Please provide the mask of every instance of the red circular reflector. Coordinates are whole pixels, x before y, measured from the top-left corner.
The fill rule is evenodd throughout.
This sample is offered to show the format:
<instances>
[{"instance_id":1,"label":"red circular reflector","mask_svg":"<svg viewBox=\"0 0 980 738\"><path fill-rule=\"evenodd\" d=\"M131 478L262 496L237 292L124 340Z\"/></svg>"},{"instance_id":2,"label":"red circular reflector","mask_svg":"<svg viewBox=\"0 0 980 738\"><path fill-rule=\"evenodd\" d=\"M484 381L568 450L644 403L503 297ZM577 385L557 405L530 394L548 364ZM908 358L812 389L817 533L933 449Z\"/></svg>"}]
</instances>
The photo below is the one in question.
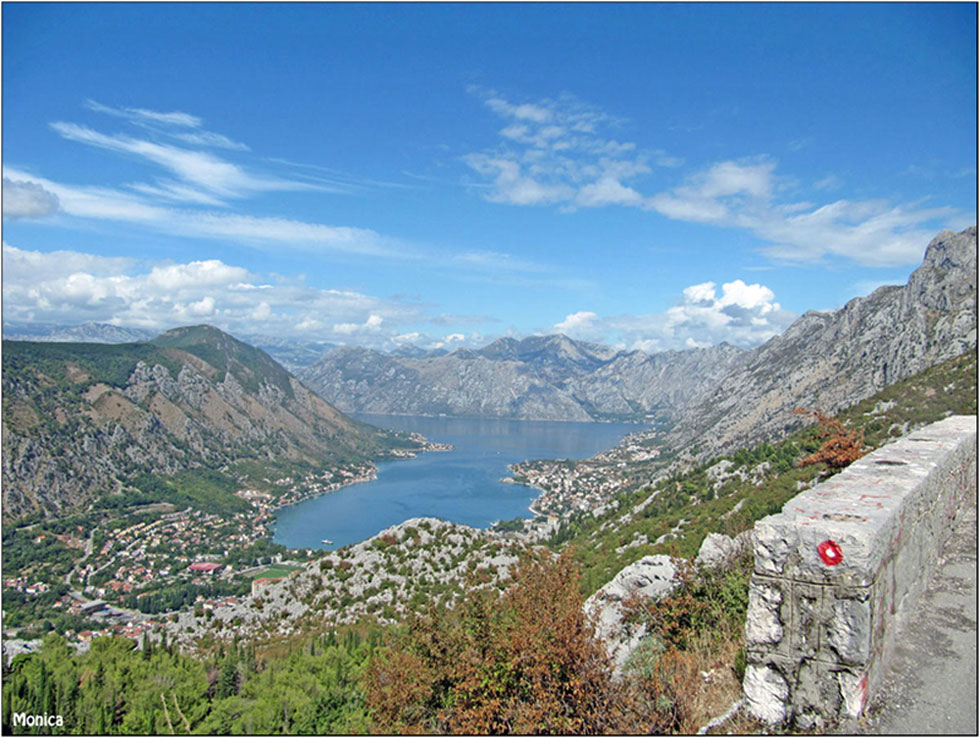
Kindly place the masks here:
<instances>
[{"instance_id":1,"label":"red circular reflector","mask_svg":"<svg viewBox=\"0 0 980 738\"><path fill-rule=\"evenodd\" d=\"M818 545L817 549L821 559L827 566L833 566L841 563L843 556L840 546L832 540L826 540Z\"/></svg>"}]
</instances>

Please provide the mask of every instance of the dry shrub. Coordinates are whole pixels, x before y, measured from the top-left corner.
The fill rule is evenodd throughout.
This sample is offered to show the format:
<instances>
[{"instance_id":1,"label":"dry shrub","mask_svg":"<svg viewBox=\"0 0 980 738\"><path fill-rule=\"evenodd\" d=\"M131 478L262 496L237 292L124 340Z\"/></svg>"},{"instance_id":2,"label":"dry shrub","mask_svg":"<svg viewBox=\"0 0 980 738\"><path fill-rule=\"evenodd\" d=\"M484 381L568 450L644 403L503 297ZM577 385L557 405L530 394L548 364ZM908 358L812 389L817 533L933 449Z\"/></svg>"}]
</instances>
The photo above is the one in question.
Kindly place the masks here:
<instances>
[{"instance_id":1,"label":"dry shrub","mask_svg":"<svg viewBox=\"0 0 980 738\"><path fill-rule=\"evenodd\" d=\"M792 413L813 416L818 422L817 435L824 440L819 450L796 463L800 467L821 463L835 469L842 469L867 453L864 447L864 428L848 431L839 419L822 414L819 410L809 410L802 408L795 408Z\"/></svg>"},{"instance_id":2,"label":"dry shrub","mask_svg":"<svg viewBox=\"0 0 980 738\"><path fill-rule=\"evenodd\" d=\"M430 705L433 695L432 673L422 658L408 651L390 651L371 662L367 677L367 685L370 695L370 702L376 718L392 733L411 734L426 732L424 711Z\"/></svg>"},{"instance_id":3,"label":"dry shrub","mask_svg":"<svg viewBox=\"0 0 980 738\"><path fill-rule=\"evenodd\" d=\"M624 604L628 619L645 626L649 635L631 657L626 668L626 680L639 717L647 722L625 727L624 733L642 728L646 732L691 734L728 708L741 694L741 674L737 665L744 643L744 628L752 556L744 553L723 570L693 568L688 562L678 562L677 587L661 599L629 598Z\"/></svg>"},{"instance_id":4,"label":"dry shrub","mask_svg":"<svg viewBox=\"0 0 980 738\"><path fill-rule=\"evenodd\" d=\"M741 569L709 576L687 570L684 585L662 603L637 605L650 632L663 636L645 642L664 644L644 655L621 679L614 679L604 645L594 638L592 625L583 613L578 574L570 551L556 558L544 551L528 554L515 571L512 585L502 594L487 589L472 590L451 610L433 608L427 615L416 617L383 657L375 659L367 669L364 689L376 732L395 733L524 734L660 734L693 732L728 705L740 688L732 667L741 644L746 578Z\"/></svg>"},{"instance_id":5,"label":"dry shrub","mask_svg":"<svg viewBox=\"0 0 980 738\"><path fill-rule=\"evenodd\" d=\"M415 619L404 636L393 644L387 656L372 663L366 675L367 702L378 728L384 732L445 732L467 734L521 734L558 733L575 734L607 732L611 727L606 703L613 689L606 651L593 637L591 626L583 614L577 571L569 553L555 559L543 551L527 556L514 573L514 583L503 595L487 590L473 590L451 611L436 611Z\"/></svg>"}]
</instances>

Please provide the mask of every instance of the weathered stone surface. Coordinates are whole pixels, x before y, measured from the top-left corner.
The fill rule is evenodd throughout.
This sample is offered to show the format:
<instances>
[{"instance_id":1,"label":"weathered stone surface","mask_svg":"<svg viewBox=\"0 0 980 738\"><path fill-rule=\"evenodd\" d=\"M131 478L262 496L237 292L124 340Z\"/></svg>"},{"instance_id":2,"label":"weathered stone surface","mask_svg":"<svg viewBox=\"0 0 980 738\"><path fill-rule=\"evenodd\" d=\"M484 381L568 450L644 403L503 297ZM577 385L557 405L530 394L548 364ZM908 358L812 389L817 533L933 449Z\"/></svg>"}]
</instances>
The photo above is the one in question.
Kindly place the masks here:
<instances>
[{"instance_id":1,"label":"weathered stone surface","mask_svg":"<svg viewBox=\"0 0 980 738\"><path fill-rule=\"evenodd\" d=\"M751 531L743 531L734 539L727 535L716 533L708 533L702 543L695 561L698 567L718 569L728 567L739 556L751 549Z\"/></svg>"},{"instance_id":2,"label":"weathered stone surface","mask_svg":"<svg viewBox=\"0 0 980 738\"><path fill-rule=\"evenodd\" d=\"M798 726L813 725L816 720L858 716L880 680L893 646L896 627L918 596L936 564L949 525L966 496L976 495L976 416L952 416L862 458L841 473L788 501L780 514L759 520L754 528L755 569L750 588L745 638L749 664L744 685L750 711L761 719L776 722L792 718ZM784 700L781 710L773 704L777 698Z\"/></svg>"},{"instance_id":3,"label":"weathered stone surface","mask_svg":"<svg viewBox=\"0 0 980 738\"><path fill-rule=\"evenodd\" d=\"M749 664L746 668L743 689L749 712L756 717L769 723L781 723L787 718L785 703L789 694L789 688L785 680L778 672L768 666L756 664Z\"/></svg>"},{"instance_id":4,"label":"weathered stone surface","mask_svg":"<svg viewBox=\"0 0 980 738\"><path fill-rule=\"evenodd\" d=\"M677 567L669 556L655 555L645 557L621 570L616 577L590 597L584 605L585 612L595 622L597 635L604 640L616 671L620 671L630 654L646 633L645 626L623 622L627 611L624 605L630 598L636 597L647 600L656 600L668 593L676 586Z\"/></svg>"},{"instance_id":5,"label":"weathered stone surface","mask_svg":"<svg viewBox=\"0 0 980 738\"><path fill-rule=\"evenodd\" d=\"M701 545L695 563L699 566L707 568L718 568L724 566L733 556L735 545L734 539L724 534L708 533Z\"/></svg>"},{"instance_id":6,"label":"weathered stone surface","mask_svg":"<svg viewBox=\"0 0 980 738\"><path fill-rule=\"evenodd\" d=\"M780 616L780 606L782 602L782 591L772 583L759 583L749 591L749 600L746 618L746 645L750 648L779 643L783 636L783 626Z\"/></svg>"}]
</instances>

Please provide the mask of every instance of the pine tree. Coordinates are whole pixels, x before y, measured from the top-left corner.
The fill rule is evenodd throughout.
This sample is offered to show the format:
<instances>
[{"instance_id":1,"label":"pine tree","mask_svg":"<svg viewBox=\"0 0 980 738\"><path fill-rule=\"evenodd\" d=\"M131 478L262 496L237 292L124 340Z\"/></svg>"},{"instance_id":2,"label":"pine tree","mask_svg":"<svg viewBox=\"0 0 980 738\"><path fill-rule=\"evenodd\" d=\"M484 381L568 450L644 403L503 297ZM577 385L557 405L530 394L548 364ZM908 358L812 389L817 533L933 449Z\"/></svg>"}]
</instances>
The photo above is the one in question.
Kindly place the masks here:
<instances>
[{"instance_id":1,"label":"pine tree","mask_svg":"<svg viewBox=\"0 0 980 738\"><path fill-rule=\"evenodd\" d=\"M230 655L223 661L218 683L216 698L222 699L238 693L238 676L237 661Z\"/></svg>"}]
</instances>

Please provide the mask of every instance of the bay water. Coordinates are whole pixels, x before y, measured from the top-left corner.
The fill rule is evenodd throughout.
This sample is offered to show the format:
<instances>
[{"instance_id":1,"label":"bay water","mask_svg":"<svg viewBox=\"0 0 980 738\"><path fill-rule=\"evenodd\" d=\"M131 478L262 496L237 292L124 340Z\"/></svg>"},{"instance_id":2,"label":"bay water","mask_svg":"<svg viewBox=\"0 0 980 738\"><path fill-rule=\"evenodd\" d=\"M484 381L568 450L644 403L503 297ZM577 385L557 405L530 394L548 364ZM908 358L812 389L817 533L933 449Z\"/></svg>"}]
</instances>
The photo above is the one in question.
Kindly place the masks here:
<instances>
[{"instance_id":1,"label":"bay water","mask_svg":"<svg viewBox=\"0 0 980 738\"><path fill-rule=\"evenodd\" d=\"M415 517L434 517L479 528L489 527L494 521L533 516L528 507L539 493L532 488L498 481L511 474L507 465L529 459L585 458L612 447L627 434L643 429L641 425L618 423L587 423L353 414L357 419L382 427L422 433L428 440L453 444L453 451L421 453L414 459L380 462L376 481L357 484L298 503L277 512L273 540L291 548L322 548L333 549L369 538L385 528Z\"/></svg>"}]
</instances>

